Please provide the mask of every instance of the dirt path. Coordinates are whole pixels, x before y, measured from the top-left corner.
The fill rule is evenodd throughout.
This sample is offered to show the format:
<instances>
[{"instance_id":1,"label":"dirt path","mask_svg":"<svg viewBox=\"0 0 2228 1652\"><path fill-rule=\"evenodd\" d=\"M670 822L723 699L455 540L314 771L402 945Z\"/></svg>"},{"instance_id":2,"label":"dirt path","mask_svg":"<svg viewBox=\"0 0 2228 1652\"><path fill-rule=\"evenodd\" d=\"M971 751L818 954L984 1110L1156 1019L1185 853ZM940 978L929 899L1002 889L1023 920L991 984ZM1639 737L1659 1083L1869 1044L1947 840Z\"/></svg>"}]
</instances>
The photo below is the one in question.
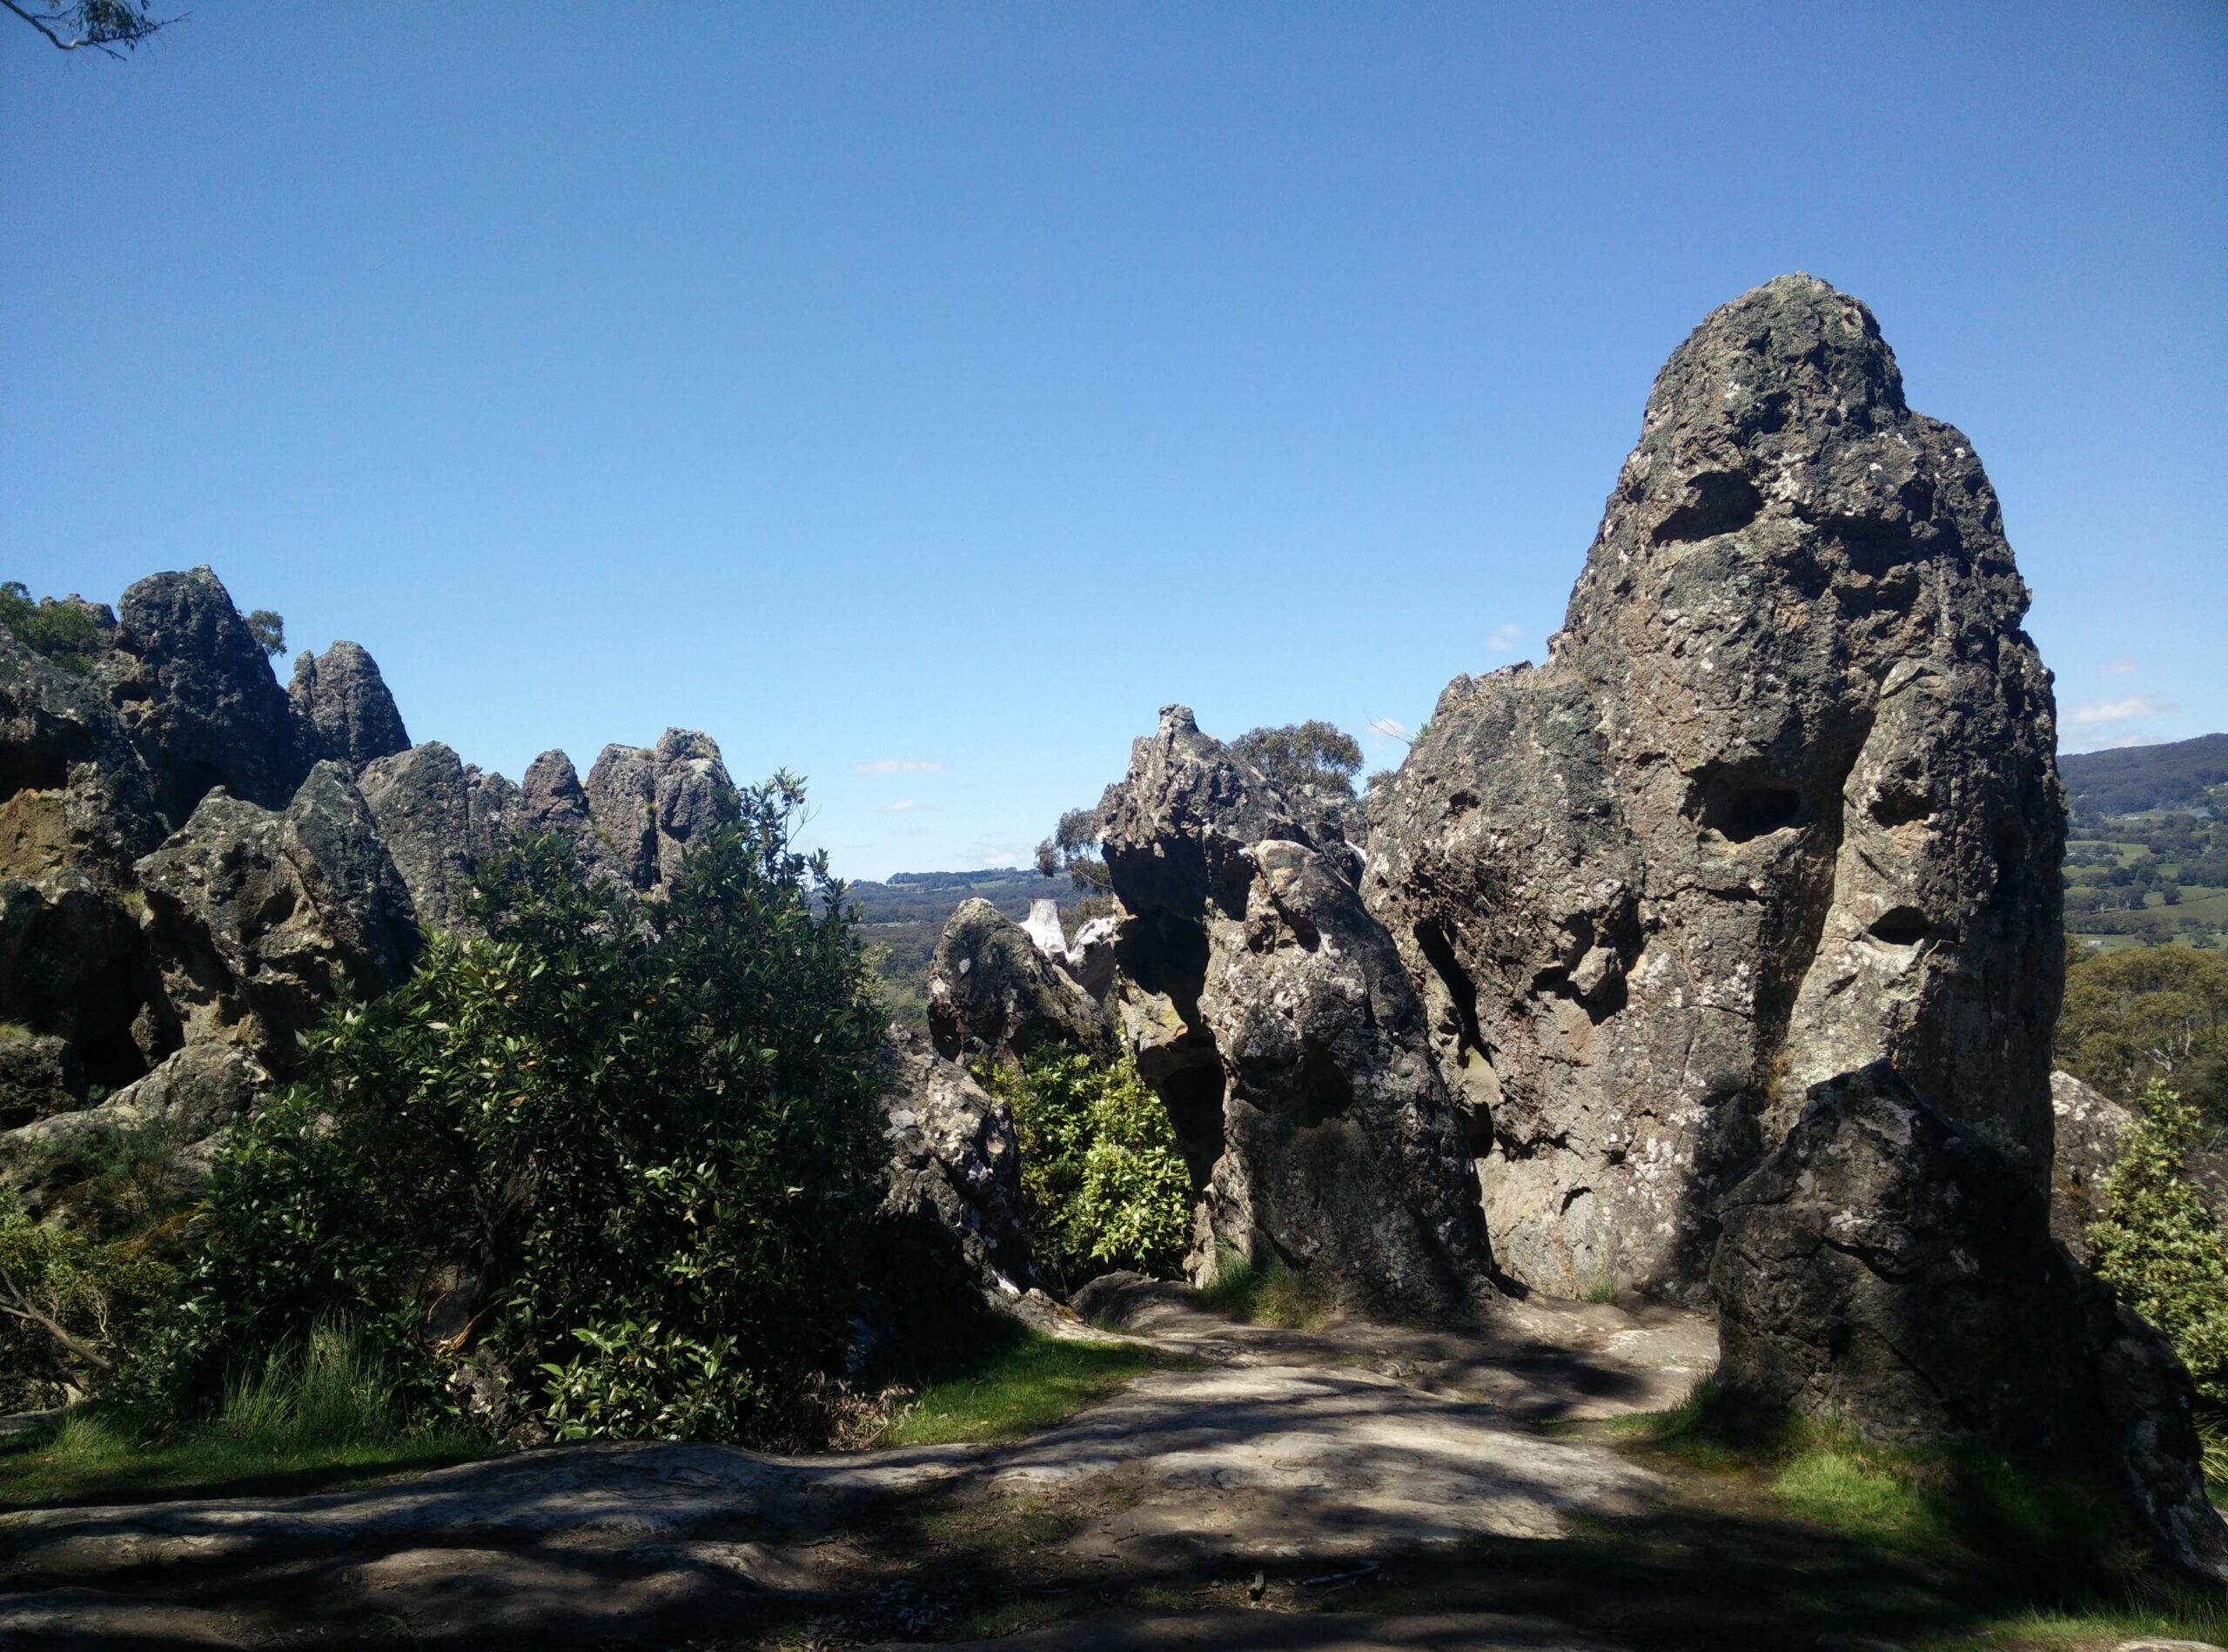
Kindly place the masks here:
<instances>
[{"instance_id":1,"label":"dirt path","mask_svg":"<svg viewBox=\"0 0 2228 1652\"><path fill-rule=\"evenodd\" d=\"M1111 1321L1191 1365L1138 1378L1108 1401L1026 1441L784 1459L695 1445L598 1446L534 1452L346 1492L34 1511L0 1525L0 1645L489 1645L538 1641L818 1645L946 1637L972 1620L987 1628L1025 1622L1050 1600L1087 1608L1218 1577L1250 1589L1252 1572L1332 1589L1377 1576L1386 1560L1465 1541L1550 1538L1574 1516L1635 1516L1658 1501L1657 1478L1598 1443L1548 1437L1538 1422L1672 1404L1715 1360L1714 1337L1699 1319L1654 1309L1639 1318L1607 1306L1513 1307L1486 1333L1427 1333L1347 1322L1310 1333L1235 1326L1190 1306L1179 1291L1142 1284L1102 1294ZM1165 1638L1139 1620L1141 1644Z\"/></svg>"}]
</instances>

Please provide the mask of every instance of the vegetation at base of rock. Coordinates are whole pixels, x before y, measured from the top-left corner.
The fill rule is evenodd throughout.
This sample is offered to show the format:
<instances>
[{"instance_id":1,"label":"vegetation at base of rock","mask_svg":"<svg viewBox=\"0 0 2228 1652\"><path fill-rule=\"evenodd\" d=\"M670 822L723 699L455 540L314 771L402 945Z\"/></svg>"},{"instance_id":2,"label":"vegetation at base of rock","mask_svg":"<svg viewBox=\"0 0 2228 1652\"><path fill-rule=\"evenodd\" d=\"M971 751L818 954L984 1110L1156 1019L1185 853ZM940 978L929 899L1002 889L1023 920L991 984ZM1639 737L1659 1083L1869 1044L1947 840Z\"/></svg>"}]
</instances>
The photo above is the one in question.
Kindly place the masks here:
<instances>
[{"instance_id":1,"label":"vegetation at base of rock","mask_svg":"<svg viewBox=\"0 0 2228 1652\"><path fill-rule=\"evenodd\" d=\"M2175 944L2070 955L2064 1002L2054 1039L2057 1064L2112 1098L2134 1105L2154 1081L2170 1083L2178 1096L2216 1125L2228 1125L2228 958Z\"/></svg>"},{"instance_id":2,"label":"vegetation at base of rock","mask_svg":"<svg viewBox=\"0 0 2228 1652\"><path fill-rule=\"evenodd\" d=\"M1033 1260L1065 1291L1097 1274L1123 1268L1163 1278L1175 1272L1190 1232L1191 1181L1164 1107L1126 1058L1108 1065L1080 1052L1047 1051L1017 1067L985 1063L975 1075L1010 1111L1017 1136Z\"/></svg>"},{"instance_id":3,"label":"vegetation at base of rock","mask_svg":"<svg viewBox=\"0 0 2228 1652\"><path fill-rule=\"evenodd\" d=\"M1322 1325L1336 1308L1335 1298L1325 1286L1273 1257L1258 1262L1226 1247L1219 1254L1212 1281L1194 1290L1194 1299L1205 1306L1243 1322L1297 1329L1312 1329Z\"/></svg>"},{"instance_id":4,"label":"vegetation at base of rock","mask_svg":"<svg viewBox=\"0 0 2228 1652\"><path fill-rule=\"evenodd\" d=\"M483 1456L493 1447L486 1435L426 1419L413 1424L374 1351L345 1325L317 1326L303 1345L273 1350L260 1366L235 1371L216 1412L173 1440L150 1442L137 1420L98 1406L78 1407L44 1427L0 1440L0 1508L23 1508L118 1498L220 1494L259 1485L325 1486Z\"/></svg>"},{"instance_id":5,"label":"vegetation at base of rock","mask_svg":"<svg viewBox=\"0 0 2228 1652\"><path fill-rule=\"evenodd\" d=\"M2216 1407L2228 1407L2228 1226L2216 1205L2185 1174L2185 1160L2205 1134L2205 1120L2172 1090L2154 1079L2139 1096L2137 1118L2102 1188L2103 1217L2086 1230L2096 1253L2095 1271L2125 1303L2170 1340L2204 1398Z\"/></svg>"},{"instance_id":6,"label":"vegetation at base of rock","mask_svg":"<svg viewBox=\"0 0 2228 1652\"><path fill-rule=\"evenodd\" d=\"M497 1423L533 1416L562 1436L688 1437L785 1442L809 1434L809 1391L849 1312L881 1157L877 1007L842 888L789 845L802 790L785 776L743 796L740 820L710 830L658 901L587 877L564 843L532 838L481 876L472 906L485 938L435 937L412 977L381 999L339 1009L306 1044L307 1074L238 1130L218 1158L187 1300L127 1387L175 1414L212 1405L240 1361L296 1344L335 1314L351 1318L369 1355L384 1361L405 1414L436 1409L445 1380L467 1355L498 1380Z\"/></svg>"},{"instance_id":7,"label":"vegetation at base of rock","mask_svg":"<svg viewBox=\"0 0 2228 1652\"><path fill-rule=\"evenodd\" d=\"M899 1352L879 1365L876 1374L913 1388L916 1396L891 1420L880 1442L892 1446L1014 1439L1057 1422L1159 1362L1151 1350L1138 1344L1050 1338L1013 1320L987 1318L955 1330L950 1337Z\"/></svg>"},{"instance_id":8,"label":"vegetation at base of rock","mask_svg":"<svg viewBox=\"0 0 2228 1652\"><path fill-rule=\"evenodd\" d=\"M0 582L0 623L33 651L76 675L84 675L99 644L99 630L91 610L77 602L48 599L34 602L22 581Z\"/></svg>"},{"instance_id":9,"label":"vegetation at base of rock","mask_svg":"<svg viewBox=\"0 0 2228 1652\"><path fill-rule=\"evenodd\" d=\"M40 1410L59 1405L98 1380L140 1346L160 1313L174 1300L178 1274L153 1237L139 1236L104 1242L75 1231L34 1223L12 1193L0 1189L0 1410Z\"/></svg>"}]
</instances>

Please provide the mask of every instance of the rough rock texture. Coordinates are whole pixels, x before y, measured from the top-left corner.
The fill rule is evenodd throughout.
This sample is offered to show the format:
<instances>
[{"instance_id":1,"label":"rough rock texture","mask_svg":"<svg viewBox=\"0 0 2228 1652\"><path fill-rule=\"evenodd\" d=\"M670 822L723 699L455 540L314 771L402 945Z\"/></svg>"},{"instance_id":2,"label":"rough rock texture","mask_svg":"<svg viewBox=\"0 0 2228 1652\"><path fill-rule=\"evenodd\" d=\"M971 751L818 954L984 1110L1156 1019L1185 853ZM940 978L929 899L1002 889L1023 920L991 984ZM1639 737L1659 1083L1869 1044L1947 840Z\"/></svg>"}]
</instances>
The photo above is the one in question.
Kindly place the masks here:
<instances>
[{"instance_id":1,"label":"rough rock texture","mask_svg":"<svg viewBox=\"0 0 2228 1652\"><path fill-rule=\"evenodd\" d=\"M892 1078L887 1104L891 1157L885 1196L875 1217L872 1279L901 1315L936 1317L983 1304L1004 1306L1037 1283L1028 1246L1016 1132L1007 1108L974 1082L962 1067L908 1038L892 1040Z\"/></svg>"},{"instance_id":2,"label":"rough rock texture","mask_svg":"<svg viewBox=\"0 0 2228 1652\"><path fill-rule=\"evenodd\" d=\"M1769 1159L1722 1201L1723 1232L1710 1273L1723 1353L1719 1379L1731 1389L1804 1413L1838 1415L1873 1437L1914 1441L1979 1440L2050 1454L2122 1474L2154 1534L2186 1566L2228 1580L2228 1531L2204 1494L2190 1380L2168 1346L2050 1239L2047 1199L2028 1165L1924 1103L1887 1061L1814 1085L1802 1115Z\"/></svg>"},{"instance_id":3,"label":"rough rock texture","mask_svg":"<svg viewBox=\"0 0 2228 1652\"><path fill-rule=\"evenodd\" d=\"M2126 1135L2136 1123L2136 1114L2067 1072L2054 1070L2050 1080L2056 1149L2051 1166L2050 1220L2052 1235L2084 1265L2093 1262L2094 1252L2086 1237L2086 1227L2102 1214L2099 1204L2102 1182L2121 1154Z\"/></svg>"},{"instance_id":4,"label":"rough rock texture","mask_svg":"<svg viewBox=\"0 0 2228 1652\"><path fill-rule=\"evenodd\" d=\"M178 1049L143 1078L96 1106L60 1113L0 1133L0 1183L17 1192L32 1214L40 1214L79 1177L72 1150L90 1148L119 1132L151 1132L158 1135L178 1185L175 1191L183 1199L193 1198L207 1178L218 1131L247 1111L270 1080L268 1073L245 1051L227 1043L203 1043Z\"/></svg>"},{"instance_id":5,"label":"rough rock texture","mask_svg":"<svg viewBox=\"0 0 2228 1652\"><path fill-rule=\"evenodd\" d=\"M1897 366L1863 305L1809 276L1778 279L1712 313L1662 369L1546 666L1453 681L1397 778L1373 789L1366 893L1430 1004L1437 1058L1492 1151L1483 1177L1497 1259L1517 1278L1561 1293L1601 1280L1686 1297L1699 1294L1714 1237L1710 1205L1782 1139L1807 1085L1882 1057L2041 1182L2050 1160L2049 1045L2062 984L2058 868L2064 839L2050 679L2020 625L2028 602L1981 464L1959 432L1907 408Z\"/></svg>"},{"instance_id":6,"label":"rough rock texture","mask_svg":"<svg viewBox=\"0 0 2228 1652\"><path fill-rule=\"evenodd\" d=\"M332 759L359 769L371 761L407 750L411 744L394 700L370 653L353 641L338 641L321 657L305 651L296 660L288 696L301 726L305 749L310 760Z\"/></svg>"},{"instance_id":7,"label":"rough rock texture","mask_svg":"<svg viewBox=\"0 0 2228 1652\"><path fill-rule=\"evenodd\" d=\"M81 1071L66 1039L0 1027L0 1130L12 1130L49 1115L72 1110L84 1100L84 1085Z\"/></svg>"},{"instance_id":8,"label":"rough rock texture","mask_svg":"<svg viewBox=\"0 0 2228 1652\"><path fill-rule=\"evenodd\" d=\"M463 901L471 880L481 864L509 847L521 814L519 789L506 780L463 763L453 750L435 741L366 763L357 782L396 868L408 889L419 924L453 930L466 923Z\"/></svg>"},{"instance_id":9,"label":"rough rock texture","mask_svg":"<svg viewBox=\"0 0 2228 1652\"><path fill-rule=\"evenodd\" d=\"M159 843L166 829L158 808L155 784L97 681L77 675L35 654L0 626L0 874L33 877L68 864L80 866L111 884L128 881L131 863Z\"/></svg>"},{"instance_id":10,"label":"rough rock texture","mask_svg":"<svg viewBox=\"0 0 2228 1652\"><path fill-rule=\"evenodd\" d=\"M978 897L963 902L950 919L929 962L927 1017L936 1050L949 1061L968 1062L1003 1054L1022 1058L1047 1045L1072 1047L1106 1056L1114 1053L1112 1033L1099 1006L1042 952L1028 931L1001 915L992 903Z\"/></svg>"},{"instance_id":11,"label":"rough rock texture","mask_svg":"<svg viewBox=\"0 0 2228 1652\"><path fill-rule=\"evenodd\" d=\"M375 996L405 977L419 942L409 893L379 836L372 815L342 766L325 762L315 768L282 814L220 792L206 796L183 829L138 867L147 896L146 935L176 1025L173 1042L236 1042L282 1077L295 1067L296 1038L345 988Z\"/></svg>"},{"instance_id":12,"label":"rough rock texture","mask_svg":"<svg viewBox=\"0 0 2228 1652\"><path fill-rule=\"evenodd\" d=\"M654 749L607 745L591 770L584 791L594 824L631 883L643 890L658 889L673 877L689 844L721 821L735 817L736 790L714 741L702 732L668 729Z\"/></svg>"},{"instance_id":13,"label":"rough rock texture","mask_svg":"<svg viewBox=\"0 0 2228 1652\"><path fill-rule=\"evenodd\" d=\"M87 1081L113 1087L137 1078L169 1045L153 1030L148 1004L157 984L140 957L140 932L132 896L117 894L83 870L67 866L34 878L0 877L0 1021L18 1022L36 1032L62 1038Z\"/></svg>"},{"instance_id":14,"label":"rough rock texture","mask_svg":"<svg viewBox=\"0 0 2228 1652\"><path fill-rule=\"evenodd\" d=\"M1344 841L1296 814L1259 771L1198 730L1188 708L1168 707L1155 734L1136 742L1127 778L1102 802L1106 861L1126 917L1117 944L1123 1027L1205 1188L1195 1266L1211 1270L1219 1246L1304 1266L1355 1305L1399 1315L1461 1315L1490 1297L1491 1258L1478 1208L1470 1154L1431 1055L1424 1012L1391 939L1365 910L1352 881L1358 860Z\"/></svg>"},{"instance_id":15,"label":"rough rock texture","mask_svg":"<svg viewBox=\"0 0 2228 1652\"><path fill-rule=\"evenodd\" d=\"M131 742L155 777L158 806L170 821L183 823L210 789L223 786L236 798L272 808L284 808L306 772L298 727L290 702L223 585L206 567L149 576L126 589L119 603L115 647L97 663Z\"/></svg>"}]
</instances>

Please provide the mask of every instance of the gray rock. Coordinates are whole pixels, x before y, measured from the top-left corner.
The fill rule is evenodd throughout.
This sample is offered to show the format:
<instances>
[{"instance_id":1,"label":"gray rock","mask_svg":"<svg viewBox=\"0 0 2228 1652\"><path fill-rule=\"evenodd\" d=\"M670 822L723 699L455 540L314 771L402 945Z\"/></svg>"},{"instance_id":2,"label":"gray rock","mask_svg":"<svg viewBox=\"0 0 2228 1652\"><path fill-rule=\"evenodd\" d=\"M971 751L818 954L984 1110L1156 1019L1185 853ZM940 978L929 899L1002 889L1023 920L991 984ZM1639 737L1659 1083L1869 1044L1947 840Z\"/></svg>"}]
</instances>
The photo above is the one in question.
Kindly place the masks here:
<instances>
[{"instance_id":1,"label":"gray rock","mask_svg":"<svg viewBox=\"0 0 2228 1652\"><path fill-rule=\"evenodd\" d=\"M1723 1356L1718 1377L1730 1391L1806 1414L1837 1416L1871 1437L1909 1442L1979 1441L2046 1454L2119 1475L2155 1538L2184 1567L2228 1581L2228 1530L2205 1496L2190 1380L2168 1345L2050 1239L2047 1199L2025 1163L1999 1150L1982 1132L1929 1107L1885 1060L1813 1086L1799 1118L1768 1160L1722 1201L1723 1232L1710 1273Z\"/></svg>"},{"instance_id":2,"label":"gray rock","mask_svg":"<svg viewBox=\"0 0 2228 1652\"><path fill-rule=\"evenodd\" d=\"M35 878L0 877L0 1018L65 1041L70 1061L87 1082L114 1087L130 1082L175 1043L152 1034L149 1001L159 995L157 982L143 958L135 894L119 894L80 868L65 867Z\"/></svg>"},{"instance_id":3,"label":"gray rock","mask_svg":"<svg viewBox=\"0 0 2228 1652\"><path fill-rule=\"evenodd\" d=\"M1104 916L1084 921L1067 946L1066 971L1095 999L1104 1003L1111 989L1117 974L1116 947L1119 924L1115 917Z\"/></svg>"},{"instance_id":4,"label":"gray rock","mask_svg":"<svg viewBox=\"0 0 2228 1652\"><path fill-rule=\"evenodd\" d=\"M1009 1307L1037 1283L1029 1252L1015 1127L1006 1107L976 1084L963 1068L908 1037L893 1038L887 1105L891 1154L884 1197L876 1214L870 1278L902 1317L935 1319L983 1306Z\"/></svg>"},{"instance_id":5,"label":"gray rock","mask_svg":"<svg viewBox=\"0 0 2228 1652\"><path fill-rule=\"evenodd\" d=\"M86 1087L69 1042L56 1036L32 1033L8 1024L0 1028L0 1130L11 1130L55 1113L74 1110L84 1103Z\"/></svg>"},{"instance_id":6,"label":"gray rock","mask_svg":"<svg viewBox=\"0 0 2228 1652\"><path fill-rule=\"evenodd\" d=\"M2027 603L1989 483L1965 437L1906 406L1897 366L1863 305L1808 276L1781 278L1714 312L1664 366L1545 666L1454 681L1396 779L1373 789L1366 893L1431 1006L1434 1053L1491 1152L1483 1177L1499 1261L1530 1285L1568 1293L1598 1281L1690 1299L1700 1294L1713 1239L1712 1205L1782 1139L1808 1085L1882 1056L2041 1183L2051 1156L2047 1054L2063 977L2058 867L2064 839L2050 680L2020 625Z\"/></svg>"},{"instance_id":7,"label":"gray rock","mask_svg":"<svg viewBox=\"0 0 2228 1652\"><path fill-rule=\"evenodd\" d=\"M242 617L214 574L204 567L151 576L129 587L121 600L114 648L97 663L130 739L156 780L158 808L171 823L184 823L207 792L221 786L239 800L284 809L306 771L292 705Z\"/></svg>"},{"instance_id":8,"label":"gray rock","mask_svg":"<svg viewBox=\"0 0 2228 1652\"><path fill-rule=\"evenodd\" d=\"M645 891L661 889L675 873L690 844L720 822L735 818L737 793L715 742L702 732L668 729L654 749L607 745L591 771L583 791L595 829L631 884Z\"/></svg>"},{"instance_id":9,"label":"gray rock","mask_svg":"<svg viewBox=\"0 0 2228 1652\"><path fill-rule=\"evenodd\" d=\"M331 758L358 770L372 760L406 751L411 744L395 702L371 654L352 641L336 641L322 657L305 650L296 660L288 696L300 723L306 753L311 761Z\"/></svg>"},{"instance_id":10,"label":"gray rock","mask_svg":"<svg viewBox=\"0 0 2228 1652\"><path fill-rule=\"evenodd\" d=\"M451 930L469 927L464 901L472 880L481 866L510 847L521 811L519 789L500 776L486 776L440 742L432 742L366 763L357 783L396 869L406 886L419 924Z\"/></svg>"},{"instance_id":11,"label":"gray rock","mask_svg":"<svg viewBox=\"0 0 2228 1652\"><path fill-rule=\"evenodd\" d=\"M84 1156L107 1139L129 1132L151 1138L146 1145L165 1154L175 1181L172 1192L183 1199L196 1197L206 1181L219 1132L252 1109L271 1077L248 1053L232 1044L205 1042L176 1051L144 1077L94 1106L53 1115L0 1134L0 1183L14 1190L34 1215L44 1215L82 1178Z\"/></svg>"},{"instance_id":12,"label":"gray rock","mask_svg":"<svg viewBox=\"0 0 2228 1652\"><path fill-rule=\"evenodd\" d=\"M326 762L316 767L282 814L218 791L205 798L184 829L138 866L147 899L145 932L179 1041L238 1043L272 1072L285 1076L297 1066L296 1040L345 990L372 997L403 979L416 953L419 935L409 893L379 836L374 817L344 768Z\"/></svg>"},{"instance_id":13,"label":"gray rock","mask_svg":"<svg viewBox=\"0 0 2228 1652\"><path fill-rule=\"evenodd\" d=\"M0 875L35 877L65 866L78 866L111 884L128 883L131 863L159 843L166 829L158 809L155 783L97 682L77 675L35 654L0 626Z\"/></svg>"},{"instance_id":14,"label":"gray rock","mask_svg":"<svg viewBox=\"0 0 2228 1652\"><path fill-rule=\"evenodd\" d=\"M2128 1132L2136 1124L2136 1114L2064 1071L2053 1071L2050 1078L2056 1151L2051 1167L2050 1221L2052 1236L2084 1265L2093 1263L2094 1252L2085 1229L2101 1216L2101 1185L2119 1158Z\"/></svg>"},{"instance_id":15,"label":"gray rock","mask_svg":"<svg viewBox=\"0 0 2228 1652\"><path fill-rule=\"evenodd\" d=\"M1042 952L1029 934L985 900L973 897L962 904L950 918L932 957L929 971L927 1017L934 1047L947 1060L966 1063L1002 1055L1023 1059L1045 1046L1073 1048L1108 1058L1116 1049L1111 1029L1099 1006Z\"/></svg>"},{"instance_id":16,"label":"gray rock","mask_svg":"<svg viewBox=\"0 0 2228 1652\"><path fill-rule=\"evenodd\" d=\"M1352 880L1356 861L1342 836L1325 836L1319 817L1303 819L1258 770L1198 730L1188 708L1165 708L1157 734L1136 742L1127 777L1101 803L1106 862L1125 917L1117 944L1117 1013L1143 1074L1160 1094L1205 1192L1194 1270L1211 1272L1222 1246L1304 1267L1349 1303L1383 1313L1444 1317L1467 1314L1491 1297L1491 1258L1479 1212L1470 1154L1431 1056L1423 1010L1392 940L1366 910Z\"/></svg>"}]
</instances>

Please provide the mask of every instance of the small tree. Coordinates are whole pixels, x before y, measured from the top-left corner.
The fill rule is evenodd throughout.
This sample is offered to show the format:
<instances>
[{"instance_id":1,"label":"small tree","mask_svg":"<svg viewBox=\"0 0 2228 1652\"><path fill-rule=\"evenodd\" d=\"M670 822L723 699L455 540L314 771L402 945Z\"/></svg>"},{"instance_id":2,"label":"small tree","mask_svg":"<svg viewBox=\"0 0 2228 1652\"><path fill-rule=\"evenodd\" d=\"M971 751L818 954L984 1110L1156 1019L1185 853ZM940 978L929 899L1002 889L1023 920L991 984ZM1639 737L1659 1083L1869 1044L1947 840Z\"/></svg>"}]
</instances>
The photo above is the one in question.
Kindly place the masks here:
<instances>
[{"instance_id":1,"label":"small tree","mask_svg":"<svg viewBox=\"0 0 2228 1652\"><path fill-rule=\"evenodd\" d=\"M1325 721L1312 720L1277 728L1256 728L1231 741L1230 749L1261 769L1275 785L1290 792L1311 789L1345 798L1354 796L1352 778L1364 762L1362 751L1353 737Z\"/></svg>"},{"instance_id":2,"label":"small tree","mask_svg":"<svg viewBox=\"0 0 2228 1652\"><path fill-rule=\"evenodd\" d=\"M2104 1217L2087 1230L2097 1253L2096 1271L2130 1306L2168 1338L2191 1373L2201 1394L2216 1402L2228 1402L2228 1232L2208 1198L2185 1175L2185 1158L2203 1132L2198 1114L2163 1083L2152 1081L2139 1096L2140 1117L2101 1190Z\"/></svg>"},{"instance_id":3,"label":"small tree","mask_svg":"<svg viewBox=\"0 0 2228 1652\"><path fill-rule=\"evenodd\" d=\"M270 609L256 609L245 616L245 621L252 635L266 655L274 657L283 653L286 648L282 615Z\"/></svg>"},{"instance_id":4,"label":"small tree","mask_svg":"<svg viewBox=\"0 0 2228 1652\"><path fill-rule=\"evenodd\" d=\"M1076 888L1095 896L1111 892L1112 880L1099 850L1103 828L1103 815L1097 809L1074 809L1063 813L1052 836L1040 843L1036 852L1036 864L1040 875L1051 877L1065 872Z\"/></svg>"},{"instance_id":5,"label":"small tree","mask_svg":"<svg viewBox=\"0 0 2228 1652\"><path fill-rule=\"evenodd\" d=\"M157 19L146 0L0 0L0 3L30 25L57 49L66 51L90 49L119 59L180 18Z\"/></svg>"},{"instance_id":6,"label":"small tree","mask_svg":"<svg viewBox=\"0 0 2228 1652\"><path fill-rule=\"evenodd\" d=\"M49 597L34 603L24 583L12 581L0 583L0 622L29 648L77 675L84 675L100 642L98 627L90 609L76 601L58 601Z\"/></svg>"}]
</instances>

